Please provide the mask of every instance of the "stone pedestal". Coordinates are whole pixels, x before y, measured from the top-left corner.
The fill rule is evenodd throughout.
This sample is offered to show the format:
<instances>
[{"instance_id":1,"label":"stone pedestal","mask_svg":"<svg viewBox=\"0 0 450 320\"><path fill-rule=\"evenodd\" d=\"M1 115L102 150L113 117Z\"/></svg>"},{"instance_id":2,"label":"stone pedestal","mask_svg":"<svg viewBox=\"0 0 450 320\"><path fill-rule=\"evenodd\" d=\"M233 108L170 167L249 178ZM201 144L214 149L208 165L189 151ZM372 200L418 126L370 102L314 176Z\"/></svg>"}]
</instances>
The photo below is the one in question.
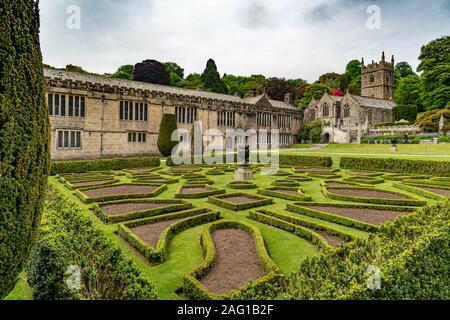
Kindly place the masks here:
<instances>
[{"instance_id":1,"label":"stone pedestal","mask_svg":"<svg viewBox=\"0 0 450 320\"><path fill-rule=\"evenodd\" d=\"M253 180L253 172L250 168L238 167L234 174L234 180L237 181L246 181Z\"/></svg>"}]
</instances>

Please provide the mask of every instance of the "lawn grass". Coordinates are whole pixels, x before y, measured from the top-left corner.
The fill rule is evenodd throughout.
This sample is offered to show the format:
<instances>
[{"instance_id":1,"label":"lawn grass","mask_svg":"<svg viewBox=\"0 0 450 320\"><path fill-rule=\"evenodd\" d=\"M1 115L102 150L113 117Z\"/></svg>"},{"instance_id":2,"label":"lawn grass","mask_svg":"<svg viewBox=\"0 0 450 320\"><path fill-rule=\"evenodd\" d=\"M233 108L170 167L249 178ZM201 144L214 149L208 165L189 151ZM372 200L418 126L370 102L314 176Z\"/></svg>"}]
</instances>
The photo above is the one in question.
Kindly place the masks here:
<instances>
[{"instance_id":1,"label":"lawn grass","mask_svg":"<svg viewBox=\"0 0 450 320\"><path fill-rule=\"evenodd\" d=\"M24 273L20 273L18 281L15 287L9 294L9 295L4 298L4 300L32 300L32 289L28 284L26 281L26 278Z\"/></svg>"}]
</instances>

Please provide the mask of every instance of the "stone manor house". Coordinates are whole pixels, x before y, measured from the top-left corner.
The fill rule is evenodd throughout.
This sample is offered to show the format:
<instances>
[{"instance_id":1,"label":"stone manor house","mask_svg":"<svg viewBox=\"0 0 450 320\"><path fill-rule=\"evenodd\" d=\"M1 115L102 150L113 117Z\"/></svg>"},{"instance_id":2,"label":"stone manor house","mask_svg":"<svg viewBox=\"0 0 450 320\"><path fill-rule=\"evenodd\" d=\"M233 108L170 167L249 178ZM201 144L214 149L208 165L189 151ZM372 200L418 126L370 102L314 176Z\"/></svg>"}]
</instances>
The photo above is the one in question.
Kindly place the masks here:
<instances>
[{"instance_id":1,"label":"stone manor house","mask_svg":"<svg viewBox=\"0 0 450 320\"><path fill-rule=\"evenodd\" d=\"M101 76L49 69L44 70L51 127L51 156L53 160L65 160L158 155L157 140L160 123L164 113L176 114L178 127L193 131L194 121L200 121L204 130L216 128L223 132L227 129L264 129L268 131L258 135L258 143L271 145L271 130L280 129L279 142L281 147L288 147L295 143L302 119L301 115L291 103L289 93L283 101L272 100L266 94L258 95L253 90L244 98L234 95L227 95L117 79Z\"/></svg>"},{"instance_id":2,"label":"stone manor house","mask_svg":"<svg viewBox=\"0 0 450 320\"><path fill-rule=\"evenodd\" d=\"M397 106L393 101L395 85L394 80L394 71L395 65L393 55L390 63L385 60L385 54L383 51L381 61L378 63L373 62L365 67L364 58L361 63L361 96L353 95L347 92L344 96L335 96L325 93L320 100L312 100L304 113L304 121L309 122L317 119L321 119L327 124L323 130L322 142L345 143L358 142L362 134L367 132L372 125L379 123L393 122L393 108Z\"/></svg>"}]
</instances>

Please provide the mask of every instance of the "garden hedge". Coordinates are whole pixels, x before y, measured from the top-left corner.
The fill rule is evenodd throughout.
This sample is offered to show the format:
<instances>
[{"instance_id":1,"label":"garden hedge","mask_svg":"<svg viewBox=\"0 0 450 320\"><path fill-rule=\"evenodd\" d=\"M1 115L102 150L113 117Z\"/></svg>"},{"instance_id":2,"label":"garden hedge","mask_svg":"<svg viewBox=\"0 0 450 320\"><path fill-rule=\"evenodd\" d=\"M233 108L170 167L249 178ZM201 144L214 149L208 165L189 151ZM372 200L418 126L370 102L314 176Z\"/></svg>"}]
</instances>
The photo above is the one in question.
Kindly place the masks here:
<instances>
[{"instance_id":1,"label":"garden hedge","mask_svg":"<svg viewBox=\"0 0 450 320\"><path fill-rule=\"evenodd\" d=\"M292 201L310 201L312 200L310 196L305 195L302 189L297 187L267 187L269 188L258 189L258 194L260 194L266 196L274 197ZM296 191L298 195L293 195L288 193L284 193L276 191L274 190L279 190Z\"/></svg>"},{"instance_id":2,"label":"garden hedge","mask_svg":"<svg viewBox=\"0 0 450 320\"><path fill-rule=\"evenodd\" d=\"M102 231L94 226L91 220L85 214L78 204L61 195L55 187L48 191L44 215L43 224L32 252L26 271L27 280L33 291L33 298L37 300L140 300L157 299L154 287L134 264L131 259L127 258L113 242L106 238ZM81 286L80 291L68 288L66 282L70 276L67 272L70 266L76 266L81 268Z\"/></svg>"},{"instance_id":3,"label":"garden hedge","mask_svg":"<svg viewBox=\"0 0 450 320\"><path fill-rule=\"evenodd\" d=\"M288 155L284 154L279 154L279 161L280 165L286 165L304 167L332 167L333 161L331 157L313 156Z\"/></svg>"},{"instance_id":4,"label":"garden hedge","mask_svg":"<svg viewBox=\"0 0 450 320\"><path fill-rule=\"evenodd\" d=\"M331 222L364 231L371 232L377 232L380 227L361 221L345 217L335 214L319 211L314 209L314 206L326 206L344 208L356 208L377 209L395 211L394 210L411 212L417 208L381 205L374 205L362 204L358 205L352 204L326 203L317 203L313 204L309 203L287 203L287 210L291 212L296 213Z\"/></svg>"},{"instance_id":5,"label":"garden hedge","mask_svg":"<svg viewBox=\"0 0 450 320\"><path fill-rule=\"evenodd\" d=\"M82 190L78 189L75 191L75 195L82 201L87 204L95 202L102 202L119 200L126 199L147 198L151 197L155 197L164 192L168 188L166 184L160 185L162 184L142 183L120 183L118 184L106 186L107 187L121 186L132 185L136 185L157 186L158 188L151 192L140 194L135 194L113 195L107 195L93 198L86 195L83 191L106 188L105 186L84 188Z\"/></svg>"},{"instance_id":6,"label":"garden hedge","mask_svg":"<svg viewBox=\"0 0 450 320\"><path fill-rule=\"evenodd\" d=\"M175 114L163 114L160 124L158 137L157 140L157 145L158 149L162 155L166 157L170 156L173 149L178 143L177 141L172 141L172 136L173 132L177 130L177 120Z\"/></svg>"},{"instance_id":7,"label":"garden hedge","mask_svg":"<svg viewBox=\"0 0 450 320\"><path fill-rule=\"evenodd\" d=\"M346 246L340 247L336 251L306 259L301 264L299 270L290 276L267 295L253 295L250 299L340 300L450 300L450 291L448 286L449 278L450 244L450 202L446 200L437 204L420 209L414 214L400 217L393 222L382 226L376 236L372 236L367 239L358 240ZM373 277L373 273L368 272L368 266L376 266L381 274L379 290L368 289L369 280Z\"/></svg>"},{"instance_id":8,"label":"garden hedge","mask_svg":"<svg viewBox=\"0 0 450 320\"><path fill-rule=\"evenodd\" d=\"M118 183L119 183L119 179L115 178L110 180L105 179L99 180L94 180L82 181L70 182L66 180L60 180L69 190L82 189L88 187L106 186L111 185ZM91 183L98 182L98 183L89 186L83 187L79 187L74 185L74 183L82 183L84 182L88 183L87 182Z\"/></svg>"},{"instance_id":9,"label":"garden hedge","mask_svg":"<svg viewBox=\"0 0 450 320\"><path fill-rule=\"evenodd\" d=\"M418 186L410 184L402 183L395 183L394 186L399 189L413 193L433 200L441 200L445 198L447 197L422 189L423 186L418 185Z\"/></svg>"},{"instance_id":10,"label":"garden hedge","mask_svg":"<svg viewBox=\"0 0 450 320\"><path fill-rule=\"evenodd\" d=\"M208 197L208 202L212 203L216 205L230 210L237 211L241 211L253 208L272 204L274 199L266 197L252 194L240 193L235 193L233 194L228 194ZM239 196L250 198L255 200L247 203L242 203L236 204L226 201L227 198L234 197L241 197Z\"/></svg>"},{"instance_id":11,"label":"garden hedge","mask_svg":"<svg viewBox=\"0 0 450 320\"><path fill-rule=\"evenodd\" d=\"M331 250L332 248L325 239L318 234L312 230L291 222L292 221L287 221L273 215L267 214L263 212L259 211L250 211L248 217L248 218L258 222L278 228L286 231L304 239L310 242L316 246L322 251Z\"/></svg>"},{"instance_id":12,"label":"garden hedge","mask_svg":"<svg viewBox=\"0 0 450 320\"><path fill-rule=\"evenodd\" d=\"M39 227L49 170L49 144L50 128L45 99L45 86L39 37L39 10L37 1L18 0L14 1L1 1L0 8L0 199L0 300L14 287L28 257Z\"/></svg>"},{"instance_id":13,"label":"garden hedge","mask_svg":"<svg viewBox=\"0 0 450 320\"><path fill-rule=\"evenodd\" d=\"M384 183L385 182L384 179L375 177L357 176L351 176L353 177L348 177L343 179L343 181L348 182L352 182L364 184L368 184L372 185Z\"/></svg>"},{"instance_id":14,"label":"garden hedge","mask_svg":"<svg viewBox=\"0 0 450 320\"><path fill-rule=\"evenodd\" d=\"M180 188L179 192L175 194L175 198L188 199L197 199L204 198L215 195L223 194L227 191L224 189L220 189L212 187L208 185L191 184L189 185L185 185ZM193 193L190 194L186 193L182 193L183 188L205 188L209 190L205 192Z\"/></svg>"},{"instance_id":15,"label":"garden hedge","mask_svg":"<svg viewBox=\"0 0 450 320\"><path fill-rule=\"evenodd\" d=\"M53 175L63 173L82 173L91 171L110 170L120 170L129 168L150 167L159 167L161 163L159 157L147 157L143 158L127 158L105 159L90 160L68 161L62 161L52 162L51 169L51 174Z\"/></svg>"},{"instance_id":16,"label":"garden hedge","mask_svg":"<svg viewBox=\"0 0 450 320\"><path fill-rule=\"evenodd\" d=\"M299 187L300 185L299 181L297 180L286 178L287 179L275 180L271 183L272 186L285 187Z\"/></svg>"},{"instance_id":17,"label":"garden hedge","mask_svg":"<svg viewBox=\"0 0 450 320\"><path fill-rule=\"evenodd\" d=\"M384 190L380 190L368 187L330 187L333 189L337 189L360 190L364 190L388 192L394 194L402 195L411 198L409 199L396 199L374 198L362 197L354 196L342 195L329 192L326 186L322 188L322 192L325 197L336 200L344 201L357 202L387 205L412 206L425 206L427 201L423 201L406 194L398 192Z\"/></svg>"},{"instance_id":18,"label":"garden hedge","mask_svg":"<svg viewBox=\"0 0 450 320\"><path fill-rule=\"evenodd\" d=\"M186 275L183 280L183 293L193 300L244 300L255 294L265 296L283 277L278 268L271 259L267 251L264 240L259 230L251 224L230 220L226 220L213 223L205 227L202 233L201 242L204 254L204 262L192 272ZM260 278L245 285L238 289L222 295L213 293L200 283L199 279L205 277L213 268L216 261L216 249L211 235L214 231L224 229L240 229L250 234L254 240L258 257L267 274Z\"/></svg>"},{"instance_id":19,"label":"garden hedge","mask_svg":"<svg viewBox=\"0 0 450 320\"><path fill-rule=\"evenodd\" d=\"M190 210L143 219L133 221L124 223L118 225L118 231L119 235L133 246L137 250L149 261L156 264L163 263L167 258L171 242L176 235L188 229L205 223L209 223L218 220L220 217L220 212L207 209L194 209ZM182 219L167 227L161 234L158 243L155 249L132 232L131 228L148 224L164 221L174 220L175 219Z\"/></svg>"},{"instance_id":20,"label":"garden hedge","mask_svg":"<svg viewBox=\"0 0 450 320\"><path fill-rule=\"evenodd\" d=\"M372 158L351 158L343 157L340 162L340 168L345 169L365 171L365 170L370 171L389 172L426 175L441 176L450 176L450 162L446 161L411 160L407 159Z\"/></svg>"},{"instance_id":21,"label":"garden hedge","mask_svg":"<svg viewBox=\"0 0 450 320\"><path fill-rule=\"evenodd\" d=\"M253 182L249 181L232 181L227 184L227 186L228 188L233 189L242 189L240 190L247 189L255 189L259 187Z\"/></svg>"},{"instance_id":22,"label":"garden hedge","mask_svg":"<svg viewBox=\"0 0 450 320\"><path fill-rule=\"evenodd\" d=\"M167 199L127 199L116 201L104 202L100 204L96 203L94 204L92 209L97 216L105 223L116 223L139 219L180 211L191 209L193 206L192 204L184 201L179 200ZM118 215L113 215L109 214L101 208L105 206L119 204L126 204L128 203L153 203L164 204L169 205L162 207L131 212L126 213Z\"/></svg>"}]
</instances>

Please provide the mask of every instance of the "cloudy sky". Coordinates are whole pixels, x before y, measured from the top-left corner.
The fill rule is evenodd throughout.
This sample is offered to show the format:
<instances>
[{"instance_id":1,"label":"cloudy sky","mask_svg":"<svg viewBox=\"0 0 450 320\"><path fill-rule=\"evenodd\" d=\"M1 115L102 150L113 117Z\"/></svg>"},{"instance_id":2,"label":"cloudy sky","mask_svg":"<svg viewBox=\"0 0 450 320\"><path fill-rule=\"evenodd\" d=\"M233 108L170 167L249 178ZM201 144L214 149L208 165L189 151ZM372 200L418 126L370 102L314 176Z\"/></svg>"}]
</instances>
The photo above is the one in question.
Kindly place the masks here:
<instances>
[{"instance_id":1,"label":"cloudy sky","mask_svg":"<svg viewBox=\"0 0 450 320\"><path fill-rule=\"evenodd\" d=\"M58 67L73 63L95 73L111 73L123 64L132 64L149 58L161 61L173 61L185 68L187 74L193 72L202 72L209 57L214 58L221 73L244 75L258 74L289 78L302 78L312 82L325 72L343 72L348 61L352 59L379 60L383 49L389 57L393 53L398 61L407 61L416 68L421 46L438 37L450 34L450 0L381 0L377 1L359 0L136 0L41 0L41 41L45 63ZM369 10L375 5L380 9L380 19L377 19L377 12ZM73 8L73 4L80 9L80 20Z\"/></svg>"}]
</instances>

